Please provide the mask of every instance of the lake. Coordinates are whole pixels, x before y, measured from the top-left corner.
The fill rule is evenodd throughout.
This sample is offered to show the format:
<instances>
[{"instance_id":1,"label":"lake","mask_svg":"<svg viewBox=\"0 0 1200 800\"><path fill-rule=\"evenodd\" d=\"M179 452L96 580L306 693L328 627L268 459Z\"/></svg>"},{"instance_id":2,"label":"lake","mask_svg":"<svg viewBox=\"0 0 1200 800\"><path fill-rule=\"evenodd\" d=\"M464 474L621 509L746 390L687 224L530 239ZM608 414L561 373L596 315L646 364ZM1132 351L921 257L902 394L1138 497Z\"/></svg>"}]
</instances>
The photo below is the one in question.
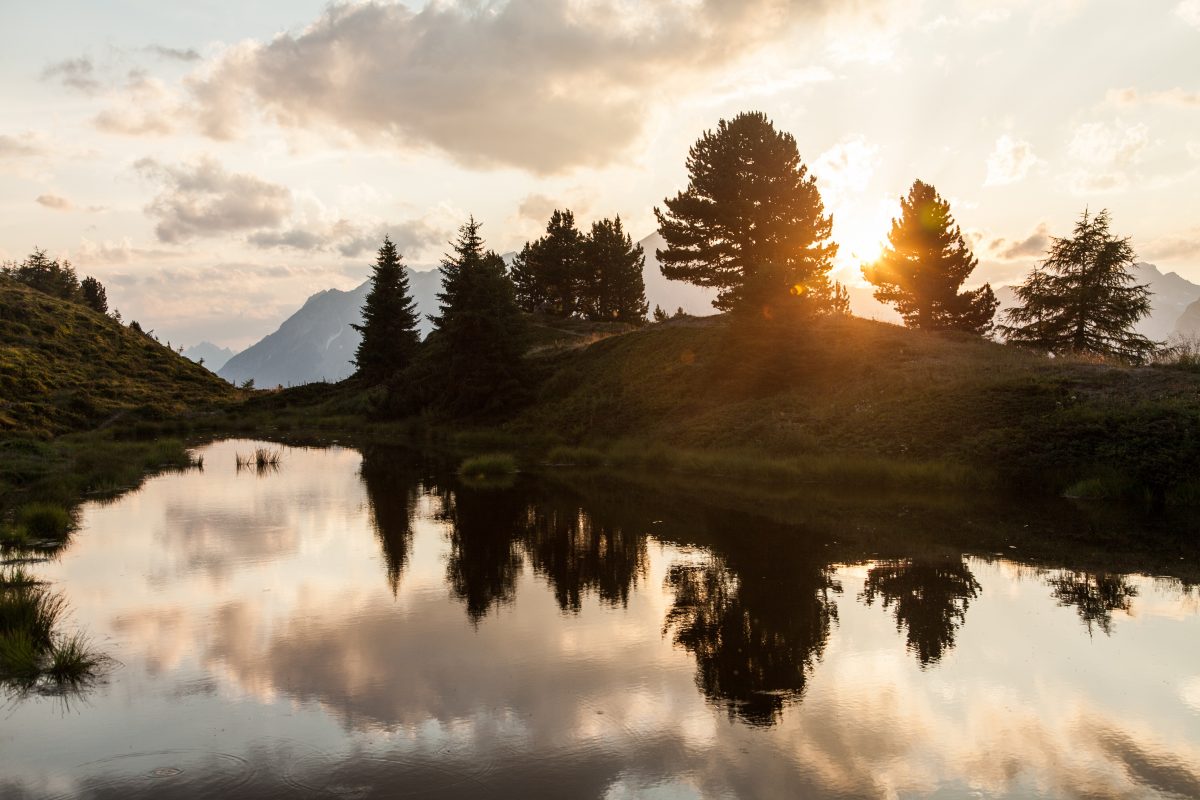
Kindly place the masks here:
<instances>
[{"instance_id":1,"label":"lake","mask_svg":"<svg viewBox=\"0 0 1200 800\"><path fill-rule=\"evenodd\" d=\"M0 798L320 797L715 798L1200 797L1200 600L1195 523L1068 503L793 492L785 497L728 497L682 478L633 484L571 471L499 485L469 485L403 450L286 447L277 470L237 470L234 458L258 443L226 440L203 448L204 470L158 476L115 501L84 504L80 529L60 555L29 568L70 601L69 623L112 660L97 684L75 696L7 695L0 716Z\"/></svg>"}]
</instances>

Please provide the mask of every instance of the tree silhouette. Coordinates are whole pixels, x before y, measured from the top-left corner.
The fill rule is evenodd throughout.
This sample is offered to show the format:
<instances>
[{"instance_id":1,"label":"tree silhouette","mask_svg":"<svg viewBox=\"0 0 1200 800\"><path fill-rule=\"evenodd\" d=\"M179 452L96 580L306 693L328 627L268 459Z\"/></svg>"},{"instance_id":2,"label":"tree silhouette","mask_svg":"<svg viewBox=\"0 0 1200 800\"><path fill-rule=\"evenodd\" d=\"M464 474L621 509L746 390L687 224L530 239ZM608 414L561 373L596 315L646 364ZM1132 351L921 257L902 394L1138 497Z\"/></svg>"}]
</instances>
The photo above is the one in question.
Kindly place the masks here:
<instances>
[{"instance_id":1,"label":"tree silhouette","mask_svg":"<svg viewBox=\"0 0 1200 800\"><path fill-rule=\"evenodd\" d=\"M1129 238L1119 239L1109 231L1110 216L1106 209L1093 217L1086 210L1075 226L1072 238L1054 238L1048 256L1015 291L1021 305L1008 310L1006 316L1010 324L999 327L1009 342L1056 354L1073 353L1114 357L1138 363L1156 351L1158 344L1132 330L1135 323L1150 313L1150 293L1146 285L1136 285L1131 270L1135 260Z\"/></svg>"},{"instance_id":2,"label":"tree silhouette","mask_svg":"<svg viewBox=\"0 0 1200 800\"><path fill-rule=\"evenodd\" d=\"M830 240L832 221L826 214L816 183L801 160L793 136L778 131L763 113L752 112L719 122L716 132L706 131L690 149L687 161L690 181L686 190L664 201L667 210L654 209L667 248L656 252L664 276L719 290L713 305L720 310L736 310L768 316L798 308L828 311L833 297L828 274L838 247Z\"/></svg>"},{"instance_id":3,"label":"tree silhouette","mask_svg":"<svg viewBox=\"0 0 1200 800\"><path fill-rule=\"evenodd\" d=\"M527 242L514 261L512 273L518 304L526 311L568 317L583 311L580 294L584 287L584 237L576 227L573 213L569 210L556 210L551 217L544 236L533 242Z\"/></svg>"},{"instance_id":4,"label":"tree silhouette","mask_svg":"<svg viewBox=\"0 0 1200 800\"><path fill-rule=\"evenodd\" d=\"M728 705L729 713L757 726L775 724L785 705L799 701L806 687L809 673L823 653L837 610L830 593L839 590L825 564L807 564L794 571L776 565L759 565L760 570L771 570L778 581L766 580L760 573L745 581L724 561L715 557L707 563L673 565L665 580L676 596L663 628L674 631L674 641L692 653L697 661L697 684L710 700Z\"/></svg>"},{"instance_id":5,"label":"tree silhouette","mask_svg":"<svg viewBox=\"0 0 1200 800\"><path fill-rule=\"evenodd\" d=\"M549 580L560 607L565 611L579 612L583 596L593 591L608 605L626 605L632 588L645 574L647 567L646 536L615 525L604 524L574 503L546 503L535 504L529 508L522 544L534 570Z\"/></svg>"},{"instance_id":6,"label":"tree silhouette","mask_svg":"<svg viewBox=\"0 0 1200 800\"><path fill-rule=\"evenodd\" d=\"M519 539L526 517L527 507L519 493L511 488L463 488L443 490L438 518L449 523L450 550L447 562L447 579L454 594L464 603L469 619L477 625L492 609L511 602L514 598L516 581L523 564Z\"/></svg>"},{"instance_id":7,"label":"tree silhouette","mask_svg":"<svg viewBox=\"0 0 1200 800\"><path fill-rule=\"evenodd\" d=\"M107 314L108 308L106 289L98 279L88 276L80 283L80 297L84 305L101 314Z\"/></svg>"},{"instance_id":8,"label":"tree silhouette","mask_svg":"<svg viewBox=\"0 0 1200 800\"><path fill-rule=\"evenodd\" d=\"M65 300L79 301L80 284L76 273L69 261L59 261L48 257L45 250L36 248L23 262L6 264L1 271L4 275L45 294Z\"/></svg>"},{"instance_id":9,"label":"tree silhouette","mask_svg":"<svg viewBox=\"0 0 1200 800\"><path fill-rule=\"evenodd\" d=\"M394 596L398 593L401 578L408 562L413 540L413 511L418 499L419 483L412 473L398 467L396 462L387 451L369 448L364 450L360 473L365 487L370 508L372 526L381 548L388 584Z\"/></svg>"},{"instance_id":10,"label":"tree silhouette","mask_svg":"<svg viewBox=\"0 0 1200 800\"><path fill-rule=\"evenodd\" d=\"M526 388L525 345L525 324L514 298L514 289L502 258L492 251L485 251L479 224L473 217L461 229L452 255L447 255L441 264L442 292L438 294L440 314L431 318L434 324L427 348L428 380L433 383L434 401L451 414L473 416L487 415L509 405L522 395Z\"/></svg>"},{"instance_id":11,"label":"tree silhouette","mask_svg":"<svg viewBox=\"0 0 1200 800\"><path fill-rule=\"evenodd\" d=\"M372 287L366 298L362 311L363 324L351 326L363 334L354 358L359 376L372 383L385 381L411 364L420 342L416 305L411 295L407 273L399 253L389 237L385 236L384 242L379 249L372 275Z\"/></svg>"},{"instance_id":12,"label":"tree silhouette","mask_svg":"<svg viewBox=\"0 0 1200 800\"><path fill-rule=\"evenodd\" d=\"M877 300L895 305L908 327L926 330L959 330L983 335L990 332L997 302L989 284L969 292L960 292L961 286L974 270L978 263L963 238L946 202L933 186L918 180L914 182L906 199L901 197L901 216L892 222L888 246L876 263L862 266L863 276L876 287L874 295Z\"/></svg>"},{"instance_id":13,"label":"tree silhouette","mask_svg":"<svg viewBox=\"0 0 1200 800\"><path fill-rule=\"evenodd\" d=\"M648 309L645 293L644 277L645 255L641 245L633 243L630 236L625 232L619 216L614 219L606 219L593 223L590 234L583 242L583 280L579 294L581 311L589 319L640 323L645 321Z\"/></svg>"},{"instance_id":14,"label":"tree silhouette","mask_svg":"<svg viewBox=\"0 0 1200 800\"><path fill-rule=\"evenodd\" d=\"M880 598L884 609L893 608L897 629L907 630L907 646L923 667L936 663L954 644L956 631L963 624L970 601L978 597L980 586L963 558L956 557L940 559L916 559L882 562L869 569L861 598L870 606Z\"/></svg>"},{"instance_id":15,"label":"tree silhouette","mask_svg":"<svg viewBox=\"0 0 1200 800\"><path fill-rule=\"evenodd\" d=\"M1065 571L1048 579L1054 597L1061 606L1074 606L1091 636L1095 624L1107 637L1112 635L1112 612L1117 610L1129 612L1131 601L1138 593L1136 587L1129 583L1123 575L1104 573L1070 572Z\"/></svg>"}]
</instances>

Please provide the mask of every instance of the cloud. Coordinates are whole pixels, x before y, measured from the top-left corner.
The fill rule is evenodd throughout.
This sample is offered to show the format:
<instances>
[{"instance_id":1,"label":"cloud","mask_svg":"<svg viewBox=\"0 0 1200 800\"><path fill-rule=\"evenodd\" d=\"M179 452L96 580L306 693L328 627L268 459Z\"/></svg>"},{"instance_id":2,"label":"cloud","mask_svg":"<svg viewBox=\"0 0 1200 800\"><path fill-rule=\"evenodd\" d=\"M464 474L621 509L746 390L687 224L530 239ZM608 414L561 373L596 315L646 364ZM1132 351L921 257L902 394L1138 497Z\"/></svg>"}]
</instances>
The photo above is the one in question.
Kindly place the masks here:
<instances>
[{"instance_id":1,"label":"cloud","mask_svg":"<svg viewBox=\"0 0 1200 800\"><path fill-rule=\"evenodd\" d=\"M1042 161L1034 154L1032 146L1028 141L1015 139L1006 133L997 138L994 150L987 159L987 174L983 186L996 186L1009 185L1020 181L1027 177L1030 171Z\"/></svg>"},{"instance_id":2,"label":"cloud","mask_svg":"<svg viewBox=\"0 0 1200 800\"><path fill-rule=\"evenodd\" d=\"M69 59L49 65L43 71L41 77L43 81L57 81L64 86L86 93L92 93L100 88L100 83L94 77L95 68L90 58L83 57Z\"/></svg>"},{"instance_id":3,"label":"cloud","mask_svg":"<svg viewBox=\"0 0 1200 800\"><path fill-rule=\"evenodd\" d=\"M1161 261L1200 260L1200 227L1189 232L1163 237L1153 240L1141 248L1143 257L1150 260Z\"/></svg>"},{"instance_id":4,"label":"cloud","mask_svg":"<svg viewBox=\"0 0 1200 800\"><path fill-rule=\"evenodd\" d=\"M79 247L73 255L73 259L81 266L100 264L121 264L151 260L157 261L181 256L179 252L135 247L131 240L127 237L117 242L107 241L99 242L83 239Z\"/></svg>"},{"instance_id":5,"label":"cloud","mask_svg":"<svg viewBox=\"0 0 1200 800\"><path fill-rule=\"evenodd\" d=\"M1128 166L1139 162L1142 153L1149 144L1149 129L1143 122L1126 127L1119 123L1110 124L1098 123L1084 123L1077 128L1073 138L1068 147L1068 153L1076 159L1085 163L1096 165Z\"/></svg>"},{"instance_id":6,"label":"cloud","mask_svg":"<svg viewBox=\"0 0 1200 800\"><path fill-rule=\"evenodd\" d=\"M292 210L292 195L288 189L250 175L229 173L213 159L205 157L190 165L165 165L151 158L140 159L134 166L140 174L160 185L161 191L145 209L148 215L158 220L155 231L159 240L166 243L178 243L194 238L280 226Z\"/></svg>"},{"instance_id":7,"label":"cloud","mask_svg":"<svg viewBox=\"0 0 1200 800\"><path fill-rule=\"evenodd\" d=\"M1170 89L1143 93L1134 88L1117 89L1111 90L1106 94L1106 102L1110 105L1121 107L1129 107L1141 105L1160 105L1184 108L1195 108L1200 107L1200 91L1189 91L1179 87Z\"/></svg>"},{"instance_id":8,"label":"cloud","mask_svg":"<svg viewBox=\"0 0 1200 800\"><path fill-rule=\"evenodd\" d=\"M427 219L410 220L402 223L378 223L359 225L343 218L329 225L294 226L280 231L257 231L247 238L248 243L260 249L288 249L307 252L334 251L347 258L355 257L377 249L386 235L390 237L402 254L422 251L450 238L453 229Z\"/></svg>"},{"instance_id":9,"label":"cloud","mask_svg":"<svg viewBox=\"0 0 1200 800\"><path fill-rule=\"evenodd\" d=\"M45 154L45 148L37 144L32 134L27 133L19 136L0 134L0 160L20 159L38 156Z\"/></svg>"},{"instance_id":10,"label":"cloud","mask_svg":"<svg viewBox=\"0 0 1200 800\"><path fill-rule=\"evenodd\" d=\"M608 164L626 151L639 136L660 90L671 85L685 91L702 74L735 62L759 43L777 40L800 24L841 9L833 0L665 0L636 4L615 0L583 0L569 4L547 0L509 0L503 3L436 2L415 13L402 5L377 2L330 6L303 32L282 34L270 42L237 45L186 79L191 117L205 135L222 140L239 136L252 116L261 115L281 126L346 132L363 142L402 149L433 147L468 166L509 166L548 174L579 166Z\"/></svg>"},{"instance_id":11,"label":"cloud","mask_svg":"<svg viewBox=\"0 0 1200 800\"><path fill-rule=\"evenodd\" d=\"M99 113L91 122L101 132L134 136L157 135L168 135L178 130L181 112L180 102L162 81L136 71L131 74L124 90L110 106Z\"/></svg>"},{"instance_id":12,"label":"cloud","mask_svg":"<svg viewBox=\"0 0 1200 800\"><path fill-rule=\"evenodd\" d=\"M1039 257L1045 254L1050 244L1050 238L1047 223L1040 223L1030 235L1024 239L1013 241L1002 238L994 239L986 245L991 257L1005 261L1020 260L1032 257Z\"/></svg>"},{"instance_id":13,"label":"cloud","mask_svg":"<svg viewBox=\"0 0 1200 800\"><path fill-rule=\"evenodd\" d=\"M145 48L146 51L166 60L172 60L186 62L192 62L199 61L201 57L198 51L194 49L182 49L167 47L159 45L151 45Z\"/></svg>"},{"instance_id":14,"label":"cloud","mask_svg":"<svg viewBox=\"0 0 1200 800\"><path fill-rule=\"evenodd\" d=\"M43 206L54 210L65 211L71 210L75 207L70 200L64 197L52 194L42 194L36 198L36 202Z\"/></svg>"},{"instance_id":15,"label":"cloud","mask_svg":"<svg viewBox=\"0 0 1200 800\"><path fill-rule=\"evenodd\" d=\"M1175 8L1176 15L1186 23L1191 26L1200 29L1200 0L1182 0Z\"/></svg>"},{"instance_id":16,"label":"cloud","mask_svg":"<svg viewBox=\"0 0 1200 800\"><path fill-rule=\"evenodd\" d=\"M868 142L862 135L848 136L824 152L812 162L811 168L829 205L833 205L848 197L861 193L867 186L874 173L879 160L879 146Z\"/></svg>"}]
</instances>

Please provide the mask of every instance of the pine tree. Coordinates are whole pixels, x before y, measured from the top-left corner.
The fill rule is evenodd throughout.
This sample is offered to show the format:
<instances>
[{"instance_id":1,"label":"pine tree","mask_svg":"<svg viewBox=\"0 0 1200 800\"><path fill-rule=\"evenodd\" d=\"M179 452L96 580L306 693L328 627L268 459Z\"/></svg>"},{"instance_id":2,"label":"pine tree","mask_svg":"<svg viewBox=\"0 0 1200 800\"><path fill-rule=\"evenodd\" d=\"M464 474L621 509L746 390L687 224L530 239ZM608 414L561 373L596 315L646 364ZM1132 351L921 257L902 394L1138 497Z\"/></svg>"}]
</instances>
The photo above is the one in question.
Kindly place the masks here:
<instances>
[{"instance_id":1,"label":"pine tree","mask_svg":"<svg viewBox=\"0 0 1200 800\"><path fill-rule=\"evenodd\" d=\"M668 320L669 316L665 310L661 308L661 306L656 304L652 314L652 318L655 323L661 323Z\"/></svg>"},{"instance_id":2,"label":"pine tree","mask_svg":"<svg viewBox=\"0 0 1200 800\"><path fill-rule=\"evenodd\" d=\"M461 229L452 254L444 257L441 268L444 289L438 294L440 314L432 318L434 330L430 337L429 359L434 399L444 410L456 415L483 416L510 405L525 391L526 371L524 360L525 323L515 299L515 291L502 258L493 251L485 251L479 224L473 217Z\"/></svg>"},{"instance_id":3,"label":"pine tree","mask_svg":"<svg viewBox=\"0 0 1200 800\"><path fill-rule=\"evenodd\" d=\"M545 235L534 242L525 245L515 261L512 276L520 306L527 311L569 317L582 312L579 295L583 278L583 259L584 237L576 227L573 212L555 209L549 221Z\"/></svg>"},{"instance_id":4,"label":"pine tree","mask_svg":"<svg viewBox=\"0 0 1200 800\"><path fill-rule=\"evenodd\" d=\"M380 383L406 368L416 355L420 340L417 328L418 317L415 303L411 295L406 268L393 242L386 236L379 250L372 274L372 286L362 309L362 324L352 326L363 335L356 351L354 361L359 376L371 383Z\"/></svg>"},{"instance_id":5,"label":"pine tree","mask_svg":"<svg viewBox=\"0 0 1200 800\"><path fill-rule=\"evenodd\" d=\"M583 279L579 293L581 310L588 319L640 323L645 321L648 310L643 276L645 257L642 245L633 243L631 237L625 232L619 216L614 220L606 219L593 223L590 234L583 243Z\"/></svg>"},{"instance_id":6,"label":"pine tree","mask_svg":"<svg viewBox=\"0 0 1200 800\"><path fill-rule=\"evenodd\" d=\"M1133 331L1134 323L1151 313L1150 293L1146 285L1136 285L1132 272L1135 259L1129 238L1118 238L1109 231L1110 216L1107 209L1092 217L1086 209L1069 238L1053 238L1048 256L1015 291L1021 304L1005 313L1009 324L999 328L1009 342L1056 354L1072 353L1114 357L1138 363L1144 360L1158 348L1159 344Z\"/></svg>"},{"instance_id":7,"label":"pine tree","mask_svg":"<svg viewBox=\"0 0 1200 800\"><path fill-rule=\"evenodd\" d=\"M756 112L737 115L730 123L721 119L716 132L706 131L690 149L687 161L690 178L688 189L665 201L666 211L654 210L668 248L657 252L664 277L719 289L713 305L720 310L740 310L771 317L777 312L795 308L828 311L833 298L828 275L838 246L830 240L832 221L826 214L816 183L801 160L793 136L777 131L764 114Z\"/></svg>"},{"instance_id":8,"label":"pine tree","mask_svg":"<svg viewBox=\"0 0 1200 800\"><path fill-rule=\"evenodd\" d=\"M108 308L106 290L102 283L94 277L88 276L80 283L80 296L84 304L93 310L101 314L107 314Z\"/></svg>"},{"instance_id":9,"label":"pine tree","mask_svg":"<svg viewBox=\"0 0 1200 800\"><path fill-rule=\"evenodd\" d=\"M932 186L917 179L906 198L901 198L901 216L892 222L888 246L876 263L862 266L863 276L876 287L874 295L877 300L894 305L910 328L926 330L959 330L983 335L991 331L997 301L989 284L972 291L960 292L961 286L977 266L977 259L972 254L950 212L949 205Z\"/></svg>"},{"instance_id":10,"label":"pine tree","mask_svg":"<svg viewBox=\"0 0 1200 800\"><path fill-rule=\"evenodd\" d=\"M42 293L67 300L75 301L79 299L80 284L75 271L69 261L60 262L47 256L44 250L35 248L32 254L22 263L4 267L4 274Z\"/></svg>"}]
</instances>

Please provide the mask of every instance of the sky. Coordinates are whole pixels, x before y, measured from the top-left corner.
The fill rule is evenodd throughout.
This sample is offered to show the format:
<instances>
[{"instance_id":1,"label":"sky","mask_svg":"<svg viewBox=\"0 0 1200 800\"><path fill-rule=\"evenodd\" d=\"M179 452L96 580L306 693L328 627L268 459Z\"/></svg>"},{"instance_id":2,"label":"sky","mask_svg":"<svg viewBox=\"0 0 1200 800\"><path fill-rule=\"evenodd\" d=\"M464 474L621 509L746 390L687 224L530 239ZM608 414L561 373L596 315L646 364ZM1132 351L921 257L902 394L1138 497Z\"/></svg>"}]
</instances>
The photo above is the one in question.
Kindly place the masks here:
<instances>
[{"instance_id":1,"label":"sky","mask_svg":"<svg viewBox=\"0 0 1200 800\"><path fill-rule=\"evenodd\" d=\"M0 2L0 260L21 260L36 246L106 283L110 304L178 346L206 340L240 350L270 332L312 292L361 284L385 232L416 268L435 265L459 225L474 214L490 246L503 253L538 235L554 207L571 207L581 223L619 214L636 239L654 231L654 207L686 186L687 147L722 118L758 109L795 137L803 159L816 177L841 247L835 277L860 282L859 264L877 254L903 194L919 178L943 194L981 262L974 282L1013 283L1030 271L1053 236L1067 235L1084 209L1110 209L1114 232L1131 238L1138 257L1200 283L1200 0L446 0L325 4L309 0Z\"/></svg>"}]
</instances>

